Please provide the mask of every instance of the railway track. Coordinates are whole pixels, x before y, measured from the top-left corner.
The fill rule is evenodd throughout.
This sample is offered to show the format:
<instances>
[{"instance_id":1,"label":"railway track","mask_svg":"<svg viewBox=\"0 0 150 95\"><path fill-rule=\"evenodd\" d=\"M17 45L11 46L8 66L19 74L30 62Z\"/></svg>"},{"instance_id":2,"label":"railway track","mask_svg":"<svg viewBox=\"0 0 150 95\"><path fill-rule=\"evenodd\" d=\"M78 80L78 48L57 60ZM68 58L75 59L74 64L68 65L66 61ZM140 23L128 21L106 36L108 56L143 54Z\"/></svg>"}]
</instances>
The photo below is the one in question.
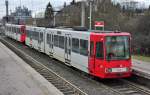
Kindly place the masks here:
<instances>
[{"instance_id":1,"label":"railway track","mask_svg":"<svg viewBox=\"0 0 150 95\"><path fill-rule=\"evenodd\" d=\"M87 95L87 94L72 84L57 74L50 69L45 66L34 59L17 48L11 44L2 39L0 39L2 43L3 43L11 49L24 60L33 68L38 72L44 77L58 89L65 95Z\"/></svg>"},{"instance_id":2,"label":"railway track","mask_svg":"<svg viewBox=\"0 0 150 95\"><path fill-rule=\"evenodd\" d=\"M146 88L142 87L140 86L142 85L138 85L132 82L128 81L124 79L110 80L102 81L104 80L94 80L85 76L87 78L94 83L102 84L104 85L100 85L104 87L103 88L110 90L112 90L110 91L117 93L114 95L150 95L150 90ZM46 70L50 68L48 68L42 64L39 64L43 66L36 67L32 66L32 67L36 69L38 72L42 72L40 74L42 75L49 81L53 84L56 85L57 88L61 90L59 91L63 90L61 91L67 95L72 95L72 93L75 92L73 93L78 93L76 94L73 94L74 95L88 95L82 91L81 90L77 88L77 91L69 88L72 88L68 86L68 83L71 84L72 83L67 82L67 83L64 83L61 81L59 81L59 78L55 77L55 73L57 75L54 71L53 74L54 72L54 77L52 74L52 77L48 75L48 72L50 72ZM5 43L9 43L4 40L1 42ZM35 63L39 63L40 62L36 62L37 61L33 59L31 60L35 61ZM85 94L78 94L79 93L80 91L84 93ZM29 62L27 62L32 64L30 65L32 65L33 62ZM51 81L51 79L53 80L55 81ZM27 58L28 60L28 57L24 57ZM14 47L16 48L15 45ZM59 74L58 76L60 77ZM61 78L63 79L62 76ZM97 95L99 95L98 93Z\"/></svg>"},{"instance_id":3,"label":"railway track","mask_svg":"<svg viewBox=\"0 0 150 95\"><path fill-rule=\"evenodd\" d=\"M107 81L103 82L103 84L104 84L117 93L121 95L150 95L150 90L142 86L129 81L124 79L115 79L117 80L112 80L110 84L110 80L109 82Z\"/></svg>"}]
</instances>

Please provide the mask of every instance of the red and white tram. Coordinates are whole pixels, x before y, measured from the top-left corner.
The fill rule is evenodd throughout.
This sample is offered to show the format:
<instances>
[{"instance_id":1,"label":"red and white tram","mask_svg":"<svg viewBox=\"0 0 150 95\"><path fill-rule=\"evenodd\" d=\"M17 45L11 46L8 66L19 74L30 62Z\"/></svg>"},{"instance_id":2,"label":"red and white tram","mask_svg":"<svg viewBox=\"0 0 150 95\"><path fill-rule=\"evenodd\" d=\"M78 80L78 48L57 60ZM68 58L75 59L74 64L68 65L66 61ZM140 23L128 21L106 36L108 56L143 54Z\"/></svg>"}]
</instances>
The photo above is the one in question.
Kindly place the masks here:
<instances>
[{"instance_id":1,"label":"red and white tram","mask_svg":"<svg viewBox=\"0 0 150 95\"><path fill-rule=\"evenodd\" d=\"M25 33L26 29L25 31L25 25L18 25L10 24L6 24L5 31L6 29L5 34L13 39L14 39L20 42L24 43L26 38L26 31Z\"/></svg>"},{"instance_id":2,"label":"red and white tram","mask_svg":"<svg viewBox=\"0 0 150 95\"><path fill-rule=\"evenodd\" d=\"M50 28L36 27L26 26L26 30L27 34L25 41L25 44L46 54L52 57L61 61L70 66L72 66L78 69L94 76L96 76L102 78L120 78L127 77L131 76L132 71L131 70L131 66L132 66L131 62L130 45L130 34L125 32L101 31L76 31L69 29L58 29Z\"/></svg>"}]
</instances>

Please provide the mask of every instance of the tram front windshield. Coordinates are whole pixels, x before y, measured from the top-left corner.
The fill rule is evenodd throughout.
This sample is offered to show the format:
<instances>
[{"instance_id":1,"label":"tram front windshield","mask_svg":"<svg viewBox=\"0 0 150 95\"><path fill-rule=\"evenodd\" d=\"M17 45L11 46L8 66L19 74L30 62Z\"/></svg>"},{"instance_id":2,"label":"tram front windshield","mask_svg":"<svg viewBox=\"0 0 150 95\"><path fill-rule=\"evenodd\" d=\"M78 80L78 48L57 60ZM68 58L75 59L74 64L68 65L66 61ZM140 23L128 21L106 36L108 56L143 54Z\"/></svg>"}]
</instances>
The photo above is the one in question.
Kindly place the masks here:
<instances>
[{"instance_id":1,"label":"tram front windshield","mask_svg":"<svg viewBox=\"0 0 150 95\"><path fill-rule=\"evenodd\" d=\"M130 54L129 41L129 36L109 36L107 37L106 38L106 59L109 60L114 60L125 59L129 59L130 58Z\"/></svg>"}]
</instances>

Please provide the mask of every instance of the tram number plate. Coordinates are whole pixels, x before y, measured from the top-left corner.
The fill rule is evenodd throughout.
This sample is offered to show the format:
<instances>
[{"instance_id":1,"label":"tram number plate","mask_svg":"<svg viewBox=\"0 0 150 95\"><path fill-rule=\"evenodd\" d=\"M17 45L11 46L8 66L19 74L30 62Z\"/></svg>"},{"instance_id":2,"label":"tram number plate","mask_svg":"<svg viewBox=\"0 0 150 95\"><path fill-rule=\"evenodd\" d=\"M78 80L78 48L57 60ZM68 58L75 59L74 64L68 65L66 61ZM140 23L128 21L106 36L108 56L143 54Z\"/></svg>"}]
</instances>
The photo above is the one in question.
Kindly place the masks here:
<instances>
[{"instance_id":1,"label":"tram number plate","mask_svg":"<svg viewBox=\"0 0 150 95\"><path fill-rule=\"evenodd\" d=\"M126 72L128 70L125 68L112 68L112 72Z\"/></svg>"}]
</instances>

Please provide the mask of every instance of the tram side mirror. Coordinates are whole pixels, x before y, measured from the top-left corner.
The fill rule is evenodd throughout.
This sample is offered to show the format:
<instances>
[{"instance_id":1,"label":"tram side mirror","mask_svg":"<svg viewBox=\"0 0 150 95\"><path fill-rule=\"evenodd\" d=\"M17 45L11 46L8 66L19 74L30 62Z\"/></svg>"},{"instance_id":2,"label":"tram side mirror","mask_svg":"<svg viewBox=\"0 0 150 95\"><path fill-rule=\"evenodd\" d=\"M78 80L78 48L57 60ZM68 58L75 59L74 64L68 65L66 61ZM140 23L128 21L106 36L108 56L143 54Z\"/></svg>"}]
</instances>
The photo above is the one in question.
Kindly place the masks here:
<instances>
[{"instance_id":1,"label":"tram side mirror","mask_svg":"<svg viewBox=\"0 0 150 95\"><path fill-rule=\"evenodd\" d=\"M87 49L87 54L89 57L89 51Z\"/></svg>"}]
</instances>

